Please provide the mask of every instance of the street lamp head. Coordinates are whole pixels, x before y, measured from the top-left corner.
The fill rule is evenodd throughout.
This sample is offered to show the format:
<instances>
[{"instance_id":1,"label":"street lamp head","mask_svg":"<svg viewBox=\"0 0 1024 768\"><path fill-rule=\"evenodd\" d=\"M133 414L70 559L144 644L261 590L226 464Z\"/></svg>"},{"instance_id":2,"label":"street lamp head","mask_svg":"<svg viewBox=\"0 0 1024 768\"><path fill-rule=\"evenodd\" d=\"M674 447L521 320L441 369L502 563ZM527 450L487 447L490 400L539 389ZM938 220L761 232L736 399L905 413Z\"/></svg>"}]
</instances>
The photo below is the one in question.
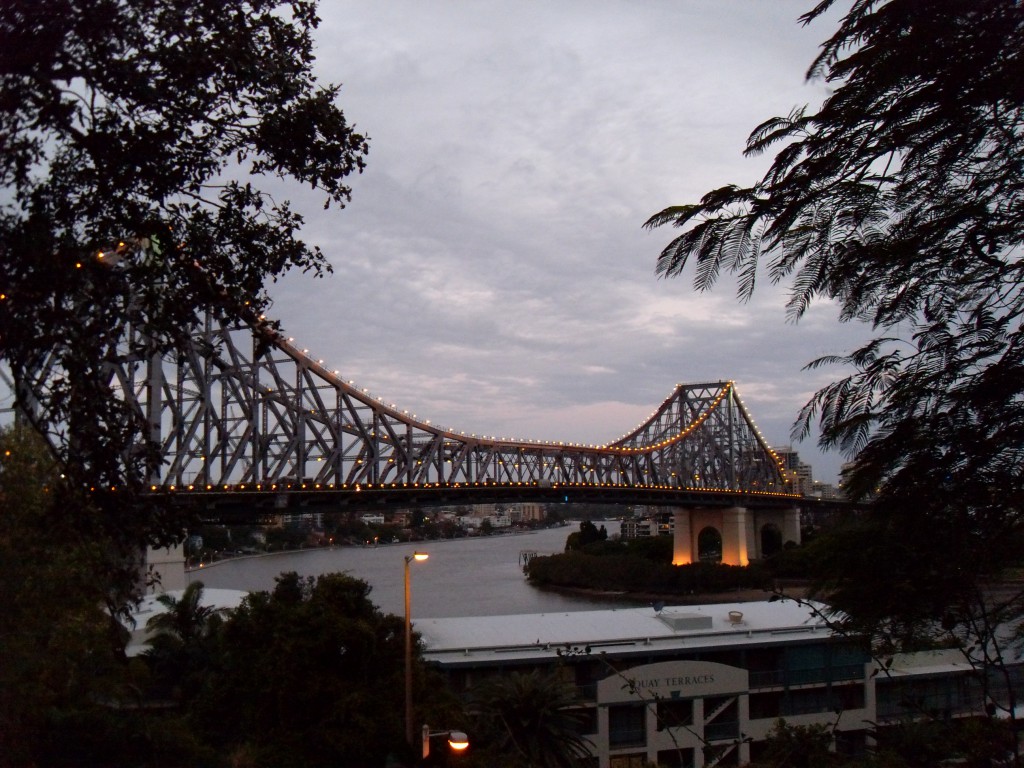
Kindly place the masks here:
<instances>
[{"instance_id":1,"label":"street lamp head","mask_svg":"<svg viewBox=\"0 0 1024 768\"><path fill-rule=\"evenodd\" d=\"M469 744L468 736L464 732L458 731L451 731L449 734L448 743L451 749L460 752L468 748Z\"/></svg>"},{"instance_id":2,"label":"street lamp head","mask_svg":"<svg viewBox=\"0 0 1024 768\"><path fill-rule=\"evenodd\" d=\"M408 563L412 561L412 560L421 561L428 559L429 555L428 553L420 552L414 552L413 554L405 557L405 562Z\"/></svg>"},{"instance_id":3,"label":"street lamp head","mask_svg":"<svg viewBox=\"0 0 1024 768\"><path fill-rule=\"evenodd\" d=\"M469 740L466 733L458 730L449 730L431 731L428 725L424 724L421 729L422 733L422 750L421 755L424 759L428 757L430 753L430 741L431 737L447 736L450 749L456 752L461 752L465 750L469 747Z\"/></svg>"}]
</instances>

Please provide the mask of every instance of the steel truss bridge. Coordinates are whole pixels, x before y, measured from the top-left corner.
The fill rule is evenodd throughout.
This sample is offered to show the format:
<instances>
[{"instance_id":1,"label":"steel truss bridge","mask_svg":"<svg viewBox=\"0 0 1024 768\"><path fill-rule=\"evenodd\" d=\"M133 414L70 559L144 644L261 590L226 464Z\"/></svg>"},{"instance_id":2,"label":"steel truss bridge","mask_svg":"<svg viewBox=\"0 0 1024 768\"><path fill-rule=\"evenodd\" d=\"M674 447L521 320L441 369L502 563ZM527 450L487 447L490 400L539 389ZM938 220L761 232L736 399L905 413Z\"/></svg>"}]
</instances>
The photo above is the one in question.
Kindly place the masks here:
<instances>
[{"instance_id":1,"label":"steel truss bridge","mask_svg":"<svg viewBox=\"0 0 1024 768\"><path fill-rule=\"evenodd\" d=\"M384 505L465 504L499 501L588 501L701 506L792 506L797 498L786 488L778 459L758 432L731 381L678 385L648 420L616 442L598 446L485 438L434 425L371 396L311 358L263 321L242 325L208 319L176 357L127 353L109 366L110 386L136 413L163 460L150 476L150 492L226 513L260 514L270 510L368 508ZM144 339L133 331L123 349L146 350Z\"/></svg>"}]
</instances>

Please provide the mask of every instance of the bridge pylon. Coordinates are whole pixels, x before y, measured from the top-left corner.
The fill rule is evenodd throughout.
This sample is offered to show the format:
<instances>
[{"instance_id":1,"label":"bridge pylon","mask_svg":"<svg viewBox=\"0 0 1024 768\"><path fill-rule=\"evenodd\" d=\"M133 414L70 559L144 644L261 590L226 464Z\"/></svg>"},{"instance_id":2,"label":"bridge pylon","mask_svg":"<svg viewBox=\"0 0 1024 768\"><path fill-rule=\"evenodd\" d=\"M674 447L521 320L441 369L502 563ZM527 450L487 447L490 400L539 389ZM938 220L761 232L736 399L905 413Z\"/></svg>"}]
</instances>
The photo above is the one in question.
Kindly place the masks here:
<instances>
[{"instance_id":1,"label":"bridge pylon","mask_svg":"<svg viewBox=\"0 0 1024 768\"><path fill-rule=\"evenodd\" d=\"M717 561L727 565L746 566L753 560L770 556L790 542L801 544L800 511L798 507L751 509L741 506L725 507L681 507L673 510L673 565L683 565L703 561Z\"/></svg>"}]
</instances>

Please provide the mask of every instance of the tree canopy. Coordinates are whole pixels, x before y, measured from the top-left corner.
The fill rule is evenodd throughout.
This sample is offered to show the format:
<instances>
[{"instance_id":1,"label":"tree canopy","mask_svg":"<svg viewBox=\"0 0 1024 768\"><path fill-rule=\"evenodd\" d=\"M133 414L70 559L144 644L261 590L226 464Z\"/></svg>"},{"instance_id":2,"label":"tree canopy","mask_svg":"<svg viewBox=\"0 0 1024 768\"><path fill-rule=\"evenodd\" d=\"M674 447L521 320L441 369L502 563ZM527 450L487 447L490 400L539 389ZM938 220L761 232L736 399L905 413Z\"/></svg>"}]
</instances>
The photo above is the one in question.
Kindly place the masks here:
<instances>
[{"instance_id":1,"label":"tree canopy","mask_svg":"<svg viewBox=\"0 0 1024 768\"><path fill-rule=\"evenodd\" d=\"M1013 534L1021 524L1024 453L1024 265L1024 174L1024 13L1014 0L855 0L807 73L829 83L833 91L817 110L798 109L760 124L747 139L747 155L776 151L768 172L752 186L729 185L710 191L698 203L667 208L649 219L647 227L670 225L684 229L661 253L656 270L665 277L678 276L692 263L697 290L711 289L723 272L736 274L740 299L750 298L761 275L789 287L788 311L795 321L816 301L834 301L841 321L862 321L874 329L873 339L846 354L815 359L809 368L842 363L850 372L816 393L798 416L793 436L806 437L817 420L824 448L839 448L855 459L844 486L853 497L872 500L893 540L920 541L920 532L957 546L943 547L946 590L931 590L928 617L974 592L978 577L992 575L1021 556ZM804 24L817 20L835 3L824 0L802 17Z\"/></svg>"},{"instance_id":2,"label":"tree canopy","mask_svg":"<svg viewBox=\"0 0 1024 768\"><path fill-rule=\"evenodd\" d=\"M380 611L369 599L370 587L365 582L340 573L305 579L292 572L280 575L274 591L251 593L218 630L220 643L217 664L207 669L205 683L193 702L189 713L195 729L210 743L219 744L231 761L245 754L252 764L276 766L383 765L389 753L408 758L403 719L404 642L403 619ZM448 694L435 678L426 685L417 647L414 671L417 713L432 711Z\"/></svg>"},{"instance_id":3,"label":"tree canopy","mask_svg":"<svg viewBox=\"0 0 1024 768\"><path fill-rule=\"evenodd\" d=\"M110 569L125 567L113 561L104 539L83 540L65 511L71 494L40 436L28 428L4 428L0 430L0 642L0 765L60 764L53 758L63 740L82 727L99 734L104 717L103 701L124 695L126 681L120 652L128 634L104 608Z\"/></svg>"},{"instance_id":4,"label":"tree canopy","mask_svg":"<svg viewBox=\"0 0 1024 768\"><path fill-rule=\"evenodd\" d=\"M266 285L292 267L319 274L330 269L321 251L299 239L302 216L281 199L281 179L306 184L323 193L324 205L344 206L351 194L345 178L362 169L369 142L351 127L336 104L340 86L319 84L313 76L313 33L318 24L315 0L248 0L226 6L218 0L108 0L84 3L71 0L11 0L0 5L0 355L9 369L19 401L60 450L65 472L77 483L97 489L98 526L122 538L127 552L147 540L163 542L180 534L181 522L166 509L138 506L130 493L147 481L156 453L145 449L146 426L124 397L125 382L112 381L111 366L177 348L204 312L257 321L268 303ZM99 492L114 487L120 495Z\"/></svg>"},{"instance_id":5,"label":"tree canopy","mask_svg":"<svg viewBox=\"0 0 1024 768\"><path fill-rule=\"evenodd\" d=\"M511 672L485 680L474 692L473 702L477 711L473 738L478 739L490 765L515 766L534 768L558 768L578 765L580 758L588 754L589 741L581 734L582 717L574 707L580 703L575 689L555 674L543 673L535 670L527 673Z\"/></svg>"}]
</instances>

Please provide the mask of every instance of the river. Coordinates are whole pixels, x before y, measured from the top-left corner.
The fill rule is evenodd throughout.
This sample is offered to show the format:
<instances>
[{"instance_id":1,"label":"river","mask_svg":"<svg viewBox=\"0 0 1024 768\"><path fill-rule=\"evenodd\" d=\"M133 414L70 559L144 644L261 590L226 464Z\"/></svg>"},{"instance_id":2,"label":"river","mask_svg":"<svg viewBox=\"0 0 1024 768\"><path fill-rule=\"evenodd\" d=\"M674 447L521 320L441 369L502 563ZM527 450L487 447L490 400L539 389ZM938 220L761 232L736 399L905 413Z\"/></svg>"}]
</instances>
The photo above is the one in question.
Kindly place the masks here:
<instances>
[{"instance_id":1,"label":"river","mask_svg":"<svg viewBox=\"0 0 1024 768\"><path fill-rule=\"evenodd\" d=\"M521 553L551 554L564 551L566 537L578 528L575 523L562 527L523 533L368 547L331 547L228 560L188 572L188 580L200 580L206 587L252 591L273 589L275 577L284 572L294 571L305 577L343 571L372 585L371 600L387 613L404 614L404 558L415 551L428 552L429 560L411 562L412 615L424 618L563 612L638 605L618 600L568 595L541 590L528 584L521 568ZM618 521L596 522L612 533L618 531Z\"/></svg>"}]
</instances>

